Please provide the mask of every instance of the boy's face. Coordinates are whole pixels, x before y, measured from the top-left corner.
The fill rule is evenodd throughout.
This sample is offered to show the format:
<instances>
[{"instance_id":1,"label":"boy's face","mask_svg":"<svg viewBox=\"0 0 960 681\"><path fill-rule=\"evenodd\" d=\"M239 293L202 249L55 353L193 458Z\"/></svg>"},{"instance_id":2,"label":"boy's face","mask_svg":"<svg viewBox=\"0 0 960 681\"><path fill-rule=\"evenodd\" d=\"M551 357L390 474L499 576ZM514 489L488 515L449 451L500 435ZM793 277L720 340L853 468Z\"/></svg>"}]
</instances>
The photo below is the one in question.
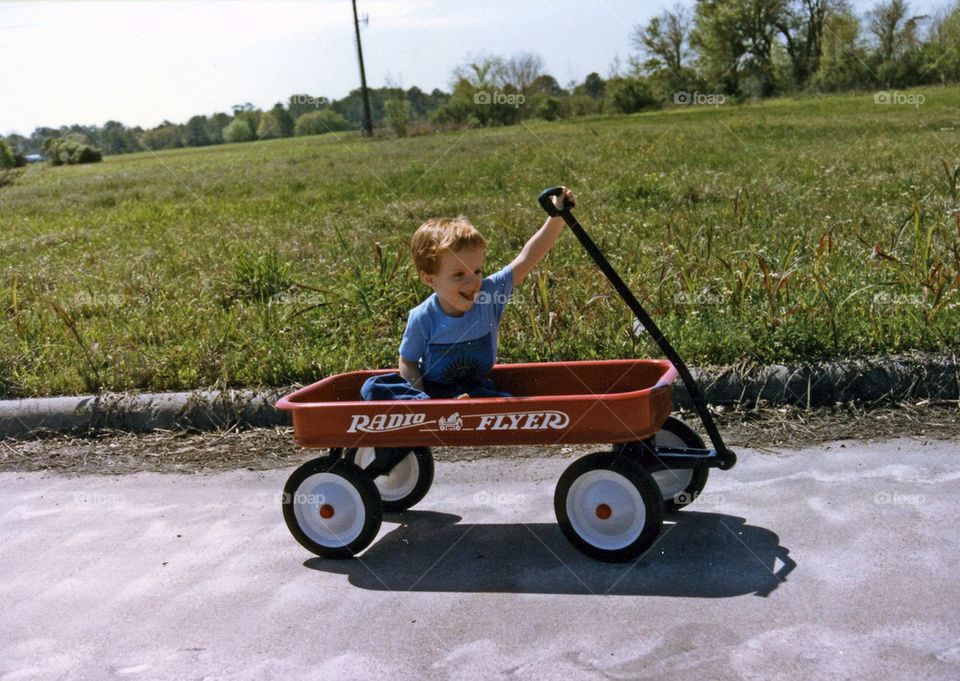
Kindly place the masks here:
<instances>
[{"instance_id":1,"label":"boy's face","mask_svg":"<svg viewBox=\"0 0 960 681\"><path fill-rule=\"evenodd\" d=\"M440 255L439 265L435 273L430 274L423 271L419 273L422 281L436 292L442 309L450 316L461 316L472 308L482 283L482 270L485 253L485 247L466 247L456 252L448 251Z\"/></svg>"}]
</instances>

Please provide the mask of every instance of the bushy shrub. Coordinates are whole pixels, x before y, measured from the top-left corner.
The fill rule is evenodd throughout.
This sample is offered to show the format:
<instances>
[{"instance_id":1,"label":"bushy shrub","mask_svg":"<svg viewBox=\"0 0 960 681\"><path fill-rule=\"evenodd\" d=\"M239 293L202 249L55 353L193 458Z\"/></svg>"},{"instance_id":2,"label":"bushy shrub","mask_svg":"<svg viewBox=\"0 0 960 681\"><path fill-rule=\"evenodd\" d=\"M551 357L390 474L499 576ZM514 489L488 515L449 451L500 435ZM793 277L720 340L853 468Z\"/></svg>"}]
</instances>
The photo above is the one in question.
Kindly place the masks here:
<instances>
[{"instance_id":1,"label":"bushy shrub","mask_svg":"<svg viewBox=\"0 0 960 681\"><path fill-rule=\"evenodd\" d=\"M224 142L231 143L235 143L252 141L256 139L256 130L252 120L248 117L243 117L239 116L223 129L223 136Z\"/></svg>"},{"instance_id":2,"label":"bushy shrub","mask_svg":"<svg viewBox=\"0 0 960 681\"><path fill-rule=\"evenodd\" d=\"M634 113L645 109L658 107L658 103L648 83L644 79L636 78L619 78L608 80L606 84L607 93L614 110L624 113Z\"/></svg>"},{"instance_id":3,"label":"bushy shrub","mask_svg":"<svg viewBox=\"0 0 960 681\"><path fill-rule=\"evenodd\" d=\"M436 123L443 125L452 124L459 125L466 124L472 120L477 121L473 112L474 108L472 104L462 99L452 99L439 106L431 115L431 120Z\"/></svg>"},{"instance_id":4,"label":"bushy shrub","mask_svg":"<svg viewBox=\"0 0 960 681\"><path fill-rule=\"evenodd\" d=\"M98 162L102 160L102 154L101 150L88 143L83 136L71 134L60 138L49 138L43 142L44 152L51 164L55 166Z\"/></svg>"},{"instance_id":5,"label":"bushy shrub","mask_svg":"<svg viewBox=\"0 0 960 681\"><path fill-rule=\"evenodd\" d=\"M309 113L305 113L296 119L294 131L296 136L324 134L324 133L348 130L350 126L349 122L341 115L331 110L322 110Z\"/></svg>"},{"instance_id":6,"label":"bushy shrub","mask_svg":"<svg viewBox=\"0 0 960 681\"><path fill-rule=\"evenodd\" d=\"M534 111L536 116L545 120L551 121L568 116L568 110L563 99L555 96L539 96L533 101Z\"/></svg>"},{"instance_id":7,"label":"bushy shrub","mask_svg":"<svg viewBox=\"0 0 960 681\"><path fill-rule=\"evenodd\" d=\"M387 121L390 127L397 136L402 137L407 136L407 128L412 115L412 111L410 103L405 99L399 97L390 99L385 102L385 113Z\"/></svg>"}]
</instances>

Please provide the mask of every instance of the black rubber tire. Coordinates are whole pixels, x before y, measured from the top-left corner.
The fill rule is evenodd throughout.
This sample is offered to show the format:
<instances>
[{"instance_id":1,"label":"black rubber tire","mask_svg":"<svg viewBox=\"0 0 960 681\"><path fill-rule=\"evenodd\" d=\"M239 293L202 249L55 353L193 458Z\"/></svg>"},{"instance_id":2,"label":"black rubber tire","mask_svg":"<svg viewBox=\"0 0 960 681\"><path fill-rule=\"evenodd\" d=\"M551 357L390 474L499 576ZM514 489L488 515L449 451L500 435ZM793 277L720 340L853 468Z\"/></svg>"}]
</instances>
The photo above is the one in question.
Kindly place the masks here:
<instances>
[{"instance_id":1,"label":"black rubber tire","mask_svg":"<svg viewBox=\"0 0 960 681\"><path fill-rule=\"evenodd\" d=\"M286 481L282 503L284 520L292 535L304 548L321 557L339 559L351 558L364 550L377 536L382 522L383 510L378 491L370 478L360 468L350 461L331 456L312 460L298 467ZM357 491L362 507L357 510L363 517L361 529L346 543L329 542L321 544L300 526L296 513L298 495L311 494L299 488L313 475L327 473L340 477L344 483ZM306 503L301 509L309 507Z\"/></svg>"},{"instance_id":2,"label":"black rubber tire","mask_svg":"<svg viewBox=\"0 0 960 681\"><path fill-rule=\"evenodd\" d=\"M709 475L709 468L705 467L691 469L693 474L689 483L680 491L670 497L663 500L664 510L667 513L675 512L695 501L706 485ZM687 448L706 449L703 439L688 424L670 415L663 425L660 432L666 431L680 439ZM654 466L649 469L653 473L665 470L664 466ZM656 444L656 437L653 443Z\"/></svg>"},{"instance_id":3,"label":"black rubber tire","mask_svg":"<svg viewBox=\"0 0 960 681\"><path fill-rule=\"evenodd\" d=\"M409 448L403 448L408 454L396 465L402 465L408 456L413 456L417 467L417 476L415 485L410 492L398 498L387 498L377 481L382 479L382 475L372 479L380 492L383 510L387 512L400 512L408 510L418 503L425 497L432 485L434 477L434 462L431 451L428 447ZM358 450L354 448L344 449L343 455L346 460L359 464L356 459ZM379 457L381 448L375 448Z\"/></svg>"},{"instance_id":4,"label":"black rubber tire","mask_svg":"<svg viewBox=\"0 0 960 681\"><path fill-rule=\"evenodd\" d=\"M663 520L663 509L660 491L650 474L637 464L624 456L609 452L599 452L584 456L571 464L560 477L554 496L554 509L560 529L573 546L588 556L604 562L622 562L634 559L644 553L654 542L659 534ZM639 493L644 509L644 523L637 538L625 546L613 549L596 546L578 533L570 519L567 507L569 493L576 480L585 474L597 470L608 470L621 476Z\"/></svg>"}]
</instances>

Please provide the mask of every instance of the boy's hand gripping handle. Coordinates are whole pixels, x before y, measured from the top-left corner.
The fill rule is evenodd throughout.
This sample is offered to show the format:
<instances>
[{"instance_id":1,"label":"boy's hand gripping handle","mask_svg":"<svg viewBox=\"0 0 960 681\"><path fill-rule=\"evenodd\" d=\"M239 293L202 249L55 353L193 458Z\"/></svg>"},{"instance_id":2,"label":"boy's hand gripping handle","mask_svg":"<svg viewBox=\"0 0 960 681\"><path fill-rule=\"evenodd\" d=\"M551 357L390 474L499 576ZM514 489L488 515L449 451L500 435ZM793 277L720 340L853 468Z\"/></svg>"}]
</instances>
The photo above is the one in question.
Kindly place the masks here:
<instances>
[{"instance_id":1,"label":"boy's hand gripping handle","mask_svg":"<svg viewBox=\"0 0 960 681\"><path fill-rule=\"evenodd\" d=\"M555 217L560 216L561 212L568 211L572 206L565 204L562 211L557 209L551 198L561 195L565 189L560 186L546 189L539 194L538 201L540 205L550 217Z\"/></svg>"}]
</instances>

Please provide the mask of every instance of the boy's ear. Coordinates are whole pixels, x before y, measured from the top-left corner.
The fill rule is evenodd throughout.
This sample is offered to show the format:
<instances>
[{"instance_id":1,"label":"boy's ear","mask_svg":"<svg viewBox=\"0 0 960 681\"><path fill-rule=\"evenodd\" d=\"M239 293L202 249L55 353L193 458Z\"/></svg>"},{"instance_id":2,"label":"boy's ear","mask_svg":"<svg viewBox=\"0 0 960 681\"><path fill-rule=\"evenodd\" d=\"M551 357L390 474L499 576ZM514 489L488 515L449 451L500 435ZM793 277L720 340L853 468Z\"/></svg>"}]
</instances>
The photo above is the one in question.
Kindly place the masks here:
<instances>
[{"instance_id":1,"label":"boy's ear","mask_svg":"<svg viewBox=\"0 0 960 681\"><path fill-rule=\"evenodd\" d=\"M430 274L423 270L419 270L419 276L421 281L430 288L434 288L435 276Z\"/></svg>"}]
</instances>

